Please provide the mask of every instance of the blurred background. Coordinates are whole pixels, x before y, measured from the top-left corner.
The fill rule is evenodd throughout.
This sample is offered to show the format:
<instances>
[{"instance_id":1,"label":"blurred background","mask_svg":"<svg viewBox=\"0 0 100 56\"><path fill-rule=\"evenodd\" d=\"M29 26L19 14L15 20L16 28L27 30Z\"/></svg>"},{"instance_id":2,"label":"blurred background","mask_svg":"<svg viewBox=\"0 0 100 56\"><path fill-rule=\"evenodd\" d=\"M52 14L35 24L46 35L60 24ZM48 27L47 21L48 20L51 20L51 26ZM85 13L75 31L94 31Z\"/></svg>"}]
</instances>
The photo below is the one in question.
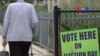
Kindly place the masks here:
<instances>
[{"instance_id":1,"label":"blurred background","mask_svg":"<svg viewBox=\"0 0 100 56\"><path fill-rule=\"evenodd\" d=\"M54 44L55 46L54 41L54 19L53 10L55 5L59 6L62 9L74 10L78 7L76 6L80 6L84 8L85 7L89 7L87 8L95 10L99 9L98 10L100 9L100 5L99 4L100 0L27 0L27 2L32 3L35 7L39 21L39 22L36 27L36 31L34 32L33 41L34 46L38 47L36 52L41 53L42 53L41 55L42 56L42 54L45 54L41 51L46 50L48 55L50 56L54 56ZM61 25L60 23L61 29L59 30L63 31L67 31L77 29L83 28L96 27L100 28L99 23L100 25L100 20L97 20L100 18L99 14L100 16L100 14L95 13L93 14L81 14L81 15L76 13L77 14L73 13L65 13L61 15ZM2 32L2 28L4 16L7 6L13 1L15 0L0 0L0 35ZM81 18L82 15L84 18ZM34 49L36 49L35 47Z\"/></svg>"}]
</instances>

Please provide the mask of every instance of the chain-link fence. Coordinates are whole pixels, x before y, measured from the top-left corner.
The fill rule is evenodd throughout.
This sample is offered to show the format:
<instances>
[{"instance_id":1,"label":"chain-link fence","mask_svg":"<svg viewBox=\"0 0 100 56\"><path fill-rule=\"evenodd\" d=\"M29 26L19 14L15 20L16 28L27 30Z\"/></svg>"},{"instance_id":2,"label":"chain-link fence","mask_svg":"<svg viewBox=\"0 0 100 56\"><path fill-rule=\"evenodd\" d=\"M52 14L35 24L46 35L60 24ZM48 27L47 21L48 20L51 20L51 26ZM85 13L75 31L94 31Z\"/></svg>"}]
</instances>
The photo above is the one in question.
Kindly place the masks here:
<instances>
[{"instance_id":1,"label":"chain-link fence","mask_svg":"<svg viewBox=\"0 0 100 56\"><path fill-rule=\"evenodd\" d=\"M43 47L45 47L51 49L53 52L54 50L54 22L53 13L43 12L39 12L41 13L37 13L39 21L36 27L36 35L38 36L38 40L39 41L35 42Z\"/></svg>"},{"instance_id":2,"label":"chain-link fence","mask_svg":"<svg viewBox=\"0 0 100 56\"><path fill-rule=\"evenodd\" d=\"M100 25L100 13L98 12L93 12L87 13L89 12L85 13L77 13L73 12L69 13L70 12L66 13L62 13L61 17L60 21L61 19L61 25L59 26L61 26L60 30L62 31L66 31L67 29L67 31L71 30L80 29L95 28L98 28L99 30L100 26L99 23Z\"/></svg>"}]
</instances>

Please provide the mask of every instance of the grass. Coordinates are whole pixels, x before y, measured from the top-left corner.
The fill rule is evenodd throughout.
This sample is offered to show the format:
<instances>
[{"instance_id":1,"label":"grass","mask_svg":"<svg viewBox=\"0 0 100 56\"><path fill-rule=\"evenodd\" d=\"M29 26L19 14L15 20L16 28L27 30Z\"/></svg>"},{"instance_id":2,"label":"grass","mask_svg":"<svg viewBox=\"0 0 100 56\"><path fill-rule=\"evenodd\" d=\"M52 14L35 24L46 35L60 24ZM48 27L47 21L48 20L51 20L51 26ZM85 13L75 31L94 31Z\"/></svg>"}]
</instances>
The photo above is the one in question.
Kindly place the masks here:
<instances>
[{"instance_id":1,"label":"grass","mask_svg":"<svg viewBox=\"0 0 100 56\"><path fill-rule=\"evenodd\" d=\"M47 6L45 4L44 6L40 5L36 5L35 7L37 12L47 12Z\"/></svg>"},{"instance_id":2,"label":"grass","mask_svg":"<svg viewBox=\"0 0 100 56\"><path fill-rule=\"evenodd\" d=\"M71 4L67 5L67 1L63 3L62 4L62 8L66 9L64 8L69 9L67 8L73 9L77 9L75 8L79 5L83 5L81 6L84 7L86 6L90 8L91 10L93 8L100 9L100 3L99 5L100 0L95 0L95 2L91 1L88 2L88 0L73 0L75 1L71 2Z\"/></svg>"}]
</instances>

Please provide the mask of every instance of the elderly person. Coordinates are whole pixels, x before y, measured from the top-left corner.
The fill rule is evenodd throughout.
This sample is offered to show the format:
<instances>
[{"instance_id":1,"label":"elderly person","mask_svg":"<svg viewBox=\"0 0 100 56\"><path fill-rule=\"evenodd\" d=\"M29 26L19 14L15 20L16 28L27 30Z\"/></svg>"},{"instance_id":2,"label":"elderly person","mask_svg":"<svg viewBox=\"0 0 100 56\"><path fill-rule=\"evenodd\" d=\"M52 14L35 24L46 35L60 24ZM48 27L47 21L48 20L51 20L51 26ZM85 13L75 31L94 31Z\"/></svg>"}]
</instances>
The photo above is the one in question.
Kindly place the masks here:
<instances>
[{"instance_id":1,"label":"elderly person","mask_svg":"<svg viewBox=\"0 0 100 56\"><path fill-rule=\"evenodd\" d=\"M10 56L28 56L29 47L30 47L32 40L32 30L38 21L35 10L32 4L25 2L27 1L22 0L18 0L15 2L10 4L7 9L5 15L3 27L3 46L6 46L6 42L8 42L9 46L10 54Z\"/></svg>"}]
</instances>

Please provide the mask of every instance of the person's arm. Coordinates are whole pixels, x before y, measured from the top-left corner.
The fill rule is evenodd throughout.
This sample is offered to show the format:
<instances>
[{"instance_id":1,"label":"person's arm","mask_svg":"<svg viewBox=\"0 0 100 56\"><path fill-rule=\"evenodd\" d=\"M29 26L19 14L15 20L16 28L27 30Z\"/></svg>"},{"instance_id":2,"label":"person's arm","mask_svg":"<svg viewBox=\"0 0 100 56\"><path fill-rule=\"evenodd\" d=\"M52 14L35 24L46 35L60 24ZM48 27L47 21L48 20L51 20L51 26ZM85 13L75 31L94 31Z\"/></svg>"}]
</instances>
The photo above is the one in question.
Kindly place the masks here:
<instances>
[{"instance_id":1,"label":"person's arm","mask_svg":"<svg viewBox=\"0 0 100 56\"><path fill-rule=\"evenodd\" d=\"M3 25L3 39L5 42L6 38L9 25L10 21L9 23L10 19L10 15L11 13L10 6L8 6L8 7L5 14Z\"/></svg>"},{"instance_id":2,"label":"person's arm","mask_svg":"<svg viewBox=\"0 0 100 56\"><path fill-rule=\"evenodd\" d=\"M34 32L36 24L38 21L35 9L33 5L31 5L31 19L33 20L31 20L33 32Z\"/></svg>"}]
</instances>

